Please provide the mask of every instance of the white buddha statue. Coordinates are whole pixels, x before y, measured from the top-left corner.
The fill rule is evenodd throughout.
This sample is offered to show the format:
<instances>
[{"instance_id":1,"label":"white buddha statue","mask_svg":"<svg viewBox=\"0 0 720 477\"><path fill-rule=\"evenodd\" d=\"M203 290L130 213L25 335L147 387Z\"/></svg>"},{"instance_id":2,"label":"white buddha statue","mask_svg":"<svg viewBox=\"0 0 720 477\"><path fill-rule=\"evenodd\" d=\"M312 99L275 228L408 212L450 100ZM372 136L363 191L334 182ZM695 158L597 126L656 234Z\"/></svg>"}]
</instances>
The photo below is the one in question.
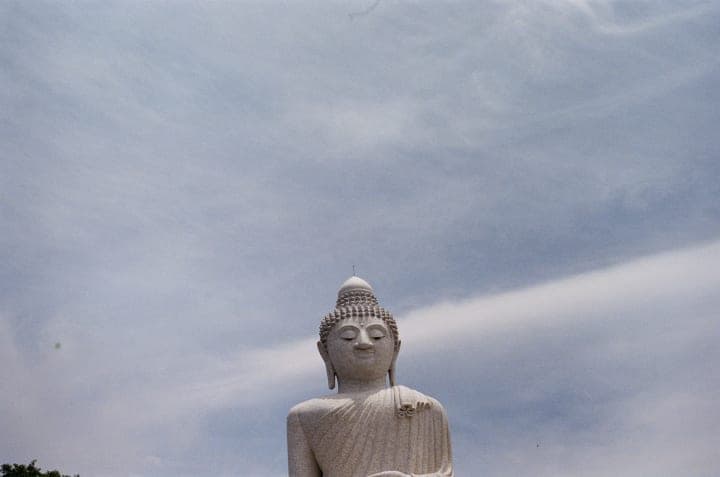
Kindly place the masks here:
<instances>
[{"instance_id":1,"label":"white buddha statue","mask_svg":"<svg viewBox=\"0 0 720 477\"><path fill-rule=\"evenodd\" d=\"M354 275L344 283L338 293L336 308L322 320L318 348L326 366L329 389L334 389L337 381L338 393L302 402L291 409L287 421L289 476L294 477L370 477L453 476L450 439L446 413L438 401L419 392L395 383L395 364L401 344L395 321L388 311L380 307L369 284Z\"/></svg>"}]
</instances>

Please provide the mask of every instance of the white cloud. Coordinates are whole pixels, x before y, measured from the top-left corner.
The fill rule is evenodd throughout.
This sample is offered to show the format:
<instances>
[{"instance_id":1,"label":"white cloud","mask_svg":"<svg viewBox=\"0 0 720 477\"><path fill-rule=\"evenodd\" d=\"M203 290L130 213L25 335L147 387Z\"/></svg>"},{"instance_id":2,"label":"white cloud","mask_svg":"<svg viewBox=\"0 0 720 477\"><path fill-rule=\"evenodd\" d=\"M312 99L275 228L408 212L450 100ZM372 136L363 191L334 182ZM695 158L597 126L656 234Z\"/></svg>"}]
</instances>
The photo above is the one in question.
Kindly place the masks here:
<instances>
[{"instance_id":1,"label":"white cloud","mask_svg":"<svg viewBox=\"0 0 720 477\"><path fill-rule=\"evenodd\" d=\"M403 326L410 329L410 342L425 343L438 339L464 337L468 330L489 334L497 329L561 326L568 321L594 320L616 315L618 311L648 303L658 306L665 301L698 299L710 295L720 284L720 272L710 264L720 264L720 242L686 251L667 253L602 270L576 276L523 290L485 298L474 299L459 303L440 304L412 312L403 322Z\"/></svg>"},{"instance_id":2,"label":"white cloud","mask_svg":"<svg viewBox=\"0 0 720 477\"><path fill-rule=\"evenodd\" d=\"M320 140L325 147L322 158L311 158L324 163L323 159L335 161L349 159L337 156L352 151L352 158L369 155L371 160L381 161L383 158L371 153L379 147L390 145L417 145L422 139L417 130L416 108L406 101L384 101L373 104L367 101L344 100L326 104L313 103L309 104L295 104L290 107L288 116L283 120L286 122L285 131L301 131L305 134L310 134Z\"/></svg>"}]
</instances>

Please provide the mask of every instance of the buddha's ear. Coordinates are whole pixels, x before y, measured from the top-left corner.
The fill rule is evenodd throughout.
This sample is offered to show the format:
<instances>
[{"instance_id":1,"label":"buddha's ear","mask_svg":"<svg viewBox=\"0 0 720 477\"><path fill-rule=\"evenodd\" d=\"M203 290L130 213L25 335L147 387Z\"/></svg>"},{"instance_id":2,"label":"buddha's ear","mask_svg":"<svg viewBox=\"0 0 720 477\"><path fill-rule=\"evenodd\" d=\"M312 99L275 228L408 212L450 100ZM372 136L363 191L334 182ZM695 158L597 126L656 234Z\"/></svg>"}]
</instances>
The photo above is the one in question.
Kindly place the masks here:
<instances>
[{"instance_id":1,"label":"buddha's ear","mask_svg":"<svg viewBox=\"0 0 720 477\"><path fill-rule=\"evenodd\" d=\"M388 372L389 378L389 382L391 387L396 385L396 363L400 348L401 344L401 341L399 341L393 355L393 360L392 358L391 366Z\"/></svg>"},{"instance_id":2,"label":"buddha's ear","mask_svg":"<svg viewBox=\"0 0 720 477\"><path fill-rule=\"evenodd\" d=\"M336 374L328 353L326 346L321 342L323 341L318 341L317 344L318 350L325 364L329 389L334 389L336 384Z\"/></svg>"}]
</instances>

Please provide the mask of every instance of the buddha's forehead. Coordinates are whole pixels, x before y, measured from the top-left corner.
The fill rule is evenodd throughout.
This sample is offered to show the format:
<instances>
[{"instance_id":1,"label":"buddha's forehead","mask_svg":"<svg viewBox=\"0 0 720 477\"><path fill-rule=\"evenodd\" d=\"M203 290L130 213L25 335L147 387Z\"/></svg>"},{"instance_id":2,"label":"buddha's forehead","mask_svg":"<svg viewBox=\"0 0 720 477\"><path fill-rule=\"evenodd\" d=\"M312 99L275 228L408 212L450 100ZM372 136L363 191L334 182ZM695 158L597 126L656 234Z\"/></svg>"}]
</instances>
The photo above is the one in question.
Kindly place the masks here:
<instances>
[{"instance_id":1,"label":"buddha's forehead","mask_svg":"<svg viewBox=\"0 0 720 477\"><path fill-rule=\"evenodd\" d=\"M343 326L348 325L352 325L360 327L365 327L371 325L380 325L387 329L387 327L385 323L382 319L372 315L368 316L354 316L343 318L337 321L333 329L338 329Z\"/></svg>"}]
</instances>

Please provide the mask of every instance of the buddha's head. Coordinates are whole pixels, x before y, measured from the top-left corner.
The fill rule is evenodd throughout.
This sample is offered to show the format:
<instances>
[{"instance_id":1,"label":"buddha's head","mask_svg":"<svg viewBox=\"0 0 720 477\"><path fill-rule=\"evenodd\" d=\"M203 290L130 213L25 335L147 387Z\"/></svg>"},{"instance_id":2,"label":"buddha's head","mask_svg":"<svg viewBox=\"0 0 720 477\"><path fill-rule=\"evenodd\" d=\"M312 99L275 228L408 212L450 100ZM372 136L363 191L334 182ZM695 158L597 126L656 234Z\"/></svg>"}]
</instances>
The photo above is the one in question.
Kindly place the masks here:
<instances>
[{"instance_id":1,"label":"buddha's head","mask_svg":"<svg viewBox=\"0 0 720 477\"><path fill-rule=\"evenodd\" d=\"M399 339L396 323L390 312L380 307L369 284L360 278L353 276L342 285L339 291L335 310L324 317L320 326L320 339L317 346L326 366L329 389L335 388L336 377L342 381L368 382L380 379L388 374L391 386L395 384L395 364L401 343Z\"/></svg>"}]
</instances>

